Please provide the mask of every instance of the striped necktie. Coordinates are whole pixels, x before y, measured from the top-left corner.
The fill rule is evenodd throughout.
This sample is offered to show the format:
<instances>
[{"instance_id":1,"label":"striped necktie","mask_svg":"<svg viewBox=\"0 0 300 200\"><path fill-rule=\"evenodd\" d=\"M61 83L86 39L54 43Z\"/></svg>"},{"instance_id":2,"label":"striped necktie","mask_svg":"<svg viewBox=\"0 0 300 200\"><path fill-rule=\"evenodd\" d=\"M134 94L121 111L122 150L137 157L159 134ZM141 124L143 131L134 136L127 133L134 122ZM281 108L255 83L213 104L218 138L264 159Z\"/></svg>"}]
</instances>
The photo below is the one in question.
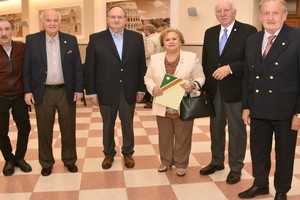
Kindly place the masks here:
<instances>
[{"instance_id":1,"label":"striped necktie","mask_svg":"<svg viewBox=\"0 0 300 200\"><path fill-rule=\"evenodd\" d=\"M262 58L265 58L269 51L271 47L276 36L277 35L271 35L268 37L268 41L262 56L264 57Z\"/></svg>"}]
</instances>

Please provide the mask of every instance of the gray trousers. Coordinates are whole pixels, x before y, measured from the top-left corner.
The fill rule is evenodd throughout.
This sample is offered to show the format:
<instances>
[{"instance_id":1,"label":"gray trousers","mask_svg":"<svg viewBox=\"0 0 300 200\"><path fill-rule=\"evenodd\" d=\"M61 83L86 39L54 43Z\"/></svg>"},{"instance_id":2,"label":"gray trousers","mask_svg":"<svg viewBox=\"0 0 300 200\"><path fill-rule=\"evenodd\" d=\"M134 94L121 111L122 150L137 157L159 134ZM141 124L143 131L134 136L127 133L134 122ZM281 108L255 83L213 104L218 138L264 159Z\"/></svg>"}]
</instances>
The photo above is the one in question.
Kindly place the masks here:
<instances>
[{"instance_id":1,"label":"gray trousers","mask_svg":"<svg viewBox=\"0 0 300 200\"><path fill-rule=\"evenodd\" d=\"M225 103L221 98L219 90L216 91L215 97L213 101L216 113L216 116L210 118L210 125L211 145L212 159L211 164L215 165L219 165L223 163L225 158L226 134L226 126L228 123L228 135L229 139L228 146L229 166L231 170L236 171L241 171L244 165L243 161L244 161L247 140L246 127L242 119L242 111L241 102L231 103Z\"/></svg>"}]
</instances>

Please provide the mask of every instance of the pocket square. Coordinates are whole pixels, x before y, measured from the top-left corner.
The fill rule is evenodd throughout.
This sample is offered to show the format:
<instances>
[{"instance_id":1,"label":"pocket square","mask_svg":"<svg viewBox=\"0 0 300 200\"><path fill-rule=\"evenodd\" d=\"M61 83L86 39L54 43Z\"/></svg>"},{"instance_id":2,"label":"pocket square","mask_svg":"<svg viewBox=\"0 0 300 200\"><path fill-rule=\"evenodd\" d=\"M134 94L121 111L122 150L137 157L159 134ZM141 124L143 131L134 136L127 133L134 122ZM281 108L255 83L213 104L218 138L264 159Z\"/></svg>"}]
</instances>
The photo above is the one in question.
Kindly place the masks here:
<instances>
[{"instance_id":1,"label":"pocket square","mask_svg":"<svg viewBox=\"0 0 300 200\"><path fill-rule=\"evenodd\" d=\"M70 50L66 53L69 54L70 54L74 51Z\"/></svg>"}]
</instances>

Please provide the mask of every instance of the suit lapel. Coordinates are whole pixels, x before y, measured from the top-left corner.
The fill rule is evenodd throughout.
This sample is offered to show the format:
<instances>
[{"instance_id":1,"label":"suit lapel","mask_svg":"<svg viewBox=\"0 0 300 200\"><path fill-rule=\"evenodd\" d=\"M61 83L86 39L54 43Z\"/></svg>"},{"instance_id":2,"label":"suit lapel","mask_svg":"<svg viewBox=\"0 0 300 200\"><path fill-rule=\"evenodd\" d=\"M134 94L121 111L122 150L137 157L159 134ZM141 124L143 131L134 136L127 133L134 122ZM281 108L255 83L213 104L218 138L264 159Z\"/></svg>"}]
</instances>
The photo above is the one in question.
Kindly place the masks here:
<instances>
[{"instance_id":1,"label":"suit lapel","mask_svg":"<svg viewBox=\"0 0 300 200\"><path fill-rule=\"evenodd\" d=\"M113 40L113 37L110 32L109 29L107 29L105 35L106 39L105 40L108 44L108 45L112 50L116 57L120 60L120 58L115 44Z\"/></svg>"},{"instance_id":2,"label":"suit lapel","mask_svg":"<svg viewBox=\"0 0 300 200\"><path fill-rule=\"evenodd\" d=\"M286 47L288 43L288 33L286 32L284 26L281 31L279 33L271 47L268 53L263 61L267 66L271 64L281 53Z\"/></svg>"},{"instance_id":3,"label":"suit lapel","mask_svg":"<svg viewBox=\"0 0 300 200\"><path fill-rule=\"evenodd\" d=\"M287 31L285 31L285 26L283 26L283 27L276 38L269 51L265 58L262 61L261 67L259 69L260 74L262 72L269 67L271 66L273 65L271 65L278 56L284 51L287 46L289 41L288 38L289 38L288 35ZM263 37L263 33L262 35L260 48L262 44ZM261 48L260 49L260 55L261 53ZM261 57L262 59L262 56Z\"/></svg>"},{"instance_id":4,"label":"suit lapel","mask_svg":"<svg viewBox=\"0 0 300 200\"><path fill-rule=\"evenodd\" d=\"M234 41L234 39L236 36L239 29L239 27L240 23L237 21L235 21L231 32L228 38L223 50L221 55L225 53L226 51L226 50L230 44L233 39Z\"/></svg>"},{"instance_id":5,"label":"suit lapel","mask_svg":"<svg viewBox=\"0 0 300 200\"><path fill-rule=\"evenodd\" d=\"M130 38L128 34L129 33L125 28L124 30L124 34L123 43L122 58L122 63L126 57L127 59L127 56L125 55L127 51L128 47L128 46L130 43Z\"/></svg>"},{"instance_id":6,"label":"suit lapel","mask_svg":"<svg viewBox=\"0 0 300 200\"><path fill-rule=\"evenodd\" d=\"M41 33L40 31L39 40L38 42L40 47L40 52L42 53L42 57L45 63L46 64L47 64L47 60L46 45L46 38L45 33L46 35L45 31L42 31Z\"/></svg>"},{"instance_id":7,"label":"suit lapel","mask_svg":"<svg viewBox=\"0 0 300 200\"><path fill-rule=\"evenodd\" d=\"M177 74L179 70L180 71L183 67L184 59L183 53L180 49L180 59L177 66L174 74Z\"/></svg>"},{"instance_id":8,"label":"suit lapel","mask_svg":"<svg viewBox=\"0 0 300 200\"><path fill-rule=\"evenodd\" d=\"M60 48L61 60L62 62L64 59L65 54L66 56L66 49L65 47L68 41L65 39L64 35L60 32L58 33L59 35Z\"/></svg>"}]
</instances>

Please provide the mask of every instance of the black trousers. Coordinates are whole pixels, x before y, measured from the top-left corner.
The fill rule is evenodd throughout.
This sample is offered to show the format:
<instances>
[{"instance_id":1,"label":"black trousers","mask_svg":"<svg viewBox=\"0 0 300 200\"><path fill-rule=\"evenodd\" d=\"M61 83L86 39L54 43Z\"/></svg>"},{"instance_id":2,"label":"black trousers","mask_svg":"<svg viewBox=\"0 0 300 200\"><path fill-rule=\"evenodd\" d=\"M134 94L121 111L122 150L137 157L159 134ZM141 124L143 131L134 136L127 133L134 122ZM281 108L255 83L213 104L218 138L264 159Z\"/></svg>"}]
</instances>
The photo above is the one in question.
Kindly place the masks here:
<instances>
[{"instance_id":1,"label":"black trousers","mask_svg":"<svg viewBox=\"0 0 300 200\"><path fill-rule=\"evenodd\" d=\"M293 173L295 150L297 138L297 131L291 130L291 120L273 120L255 119L251 118L250 131L250 145L252 164L253 173L254 181L254 185L261 187L267 187L269 184L269 175L271 167L271 159L272 143L274 138L275 144L275 163L274 186L277 192L281 192L286 193L290 190L292 181Z\"/></svg>"},{"instance_id":2,"label":"black trousers","mask_svg":"<svg viewBox=\"0 0 300 200\"><path fill-rule=\"evenodd\" d=\"M28 111L28 107L24 100L24 95L19 95L10 99L2 96L0 98L0 148L3 155L5 161L10 161L15 159L18 160L24 158L27 150L28 140L29 134L31 129ZM12 116L16 124L18 132L17 135L17 139L15 156L12 151L12 146L8 135L9 129L10 111L11 109Z\"/></svg>"}]
</instances>

